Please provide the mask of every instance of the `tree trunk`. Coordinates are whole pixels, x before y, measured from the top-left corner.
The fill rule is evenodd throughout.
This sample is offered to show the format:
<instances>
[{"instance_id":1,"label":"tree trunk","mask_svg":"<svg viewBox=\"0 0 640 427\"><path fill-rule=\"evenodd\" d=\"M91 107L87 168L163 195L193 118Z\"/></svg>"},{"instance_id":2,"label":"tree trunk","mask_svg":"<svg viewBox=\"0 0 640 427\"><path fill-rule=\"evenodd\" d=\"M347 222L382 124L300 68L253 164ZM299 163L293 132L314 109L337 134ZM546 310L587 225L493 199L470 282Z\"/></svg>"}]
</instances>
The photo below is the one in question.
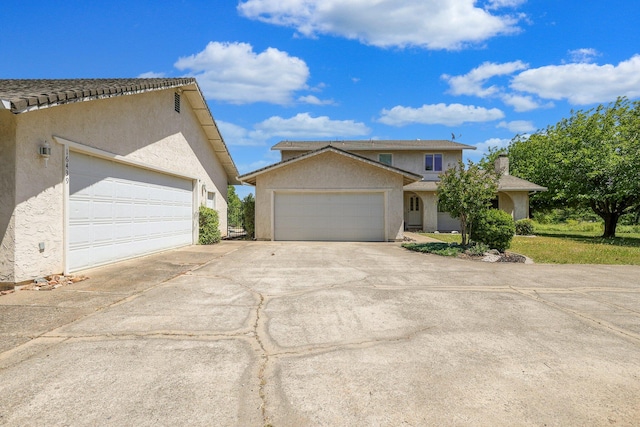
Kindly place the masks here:
<instances>
[{"instance_id":1,"label":"tree trunk","mask_svg":"<svg viewBox=\"0 0 640 427\"><path fill-rule=\"evenodd\" d=\"M461 236L462 234L461 245L463 246L467 246L468 244L468 231L469 233L467 219L465 215L460 216L461 228Z\"/></svg>"},{"instance_id":2,"label":"tree trunk","mask_svg":"<svg viewBox=\"0 0 640 427\"><path fill-rule=\"evenodd\" d=\"M611 238L615 237L616 229L618 220L620 215L616 213L608 213L602 216L604 220L604 232L602 237L607 238Z\"/></svg>"}]
</instances>

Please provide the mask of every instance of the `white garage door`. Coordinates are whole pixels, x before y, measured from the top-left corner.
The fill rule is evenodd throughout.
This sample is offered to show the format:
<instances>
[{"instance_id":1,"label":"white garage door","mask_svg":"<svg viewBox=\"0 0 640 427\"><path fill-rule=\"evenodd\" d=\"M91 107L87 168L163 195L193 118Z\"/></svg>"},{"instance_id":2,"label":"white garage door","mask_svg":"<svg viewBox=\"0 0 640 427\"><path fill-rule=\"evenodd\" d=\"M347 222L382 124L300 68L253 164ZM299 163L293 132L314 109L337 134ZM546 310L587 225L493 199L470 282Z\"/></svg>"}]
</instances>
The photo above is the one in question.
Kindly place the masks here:
<instances>
[{"instance_id":1,"label":"white garage door","mask_svg":"<svg viewBox=\"0 0 640 427\"><path fill-rule=\"evenodd\" d=\"M68 262L70 271L104 264L170 248L192 244L192 181L82 154L71 152L69 164L69 222L68 233L69 245Z\"/></svg>"},{"instance_id":2,"label":"white garage door","mask_svg":"<svg viewBox=\"0 0 640 427\"><path fill-rule=\"evenodd\" d=\"M384 241L385 237L384 229L385 225L384 216L384 193L275 193L275 240L346 241Z\"/></svg>"}]
</instances>

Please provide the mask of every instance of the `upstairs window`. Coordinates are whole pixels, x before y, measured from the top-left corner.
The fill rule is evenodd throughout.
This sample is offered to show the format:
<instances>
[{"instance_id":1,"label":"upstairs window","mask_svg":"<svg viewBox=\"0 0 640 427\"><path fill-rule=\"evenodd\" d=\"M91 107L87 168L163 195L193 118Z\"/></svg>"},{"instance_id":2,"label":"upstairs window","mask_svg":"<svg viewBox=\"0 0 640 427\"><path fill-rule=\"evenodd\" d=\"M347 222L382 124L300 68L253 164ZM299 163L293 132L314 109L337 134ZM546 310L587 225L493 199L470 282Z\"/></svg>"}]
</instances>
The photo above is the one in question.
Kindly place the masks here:
<instances>
[{"instance_id":1,"label":"upstairs window","mask_svg":"<svg viewBox=\"0 0 640 427\"><path fill-rule=\"evenodd\" d=\"M434 171L438 172L442 171L442 154L425 154L425 171Z\"/></svg>"},{"instance_id":2,"label":"upstairs window","mask_svg":"<svg viewBox=\"0 0 640 427\"><path fill-rule=\"evenodd\" d=\"M386 164L390 166L392 165L392 154L379 154L378 157L378 162Z\"/></svg>"}]
</instances>

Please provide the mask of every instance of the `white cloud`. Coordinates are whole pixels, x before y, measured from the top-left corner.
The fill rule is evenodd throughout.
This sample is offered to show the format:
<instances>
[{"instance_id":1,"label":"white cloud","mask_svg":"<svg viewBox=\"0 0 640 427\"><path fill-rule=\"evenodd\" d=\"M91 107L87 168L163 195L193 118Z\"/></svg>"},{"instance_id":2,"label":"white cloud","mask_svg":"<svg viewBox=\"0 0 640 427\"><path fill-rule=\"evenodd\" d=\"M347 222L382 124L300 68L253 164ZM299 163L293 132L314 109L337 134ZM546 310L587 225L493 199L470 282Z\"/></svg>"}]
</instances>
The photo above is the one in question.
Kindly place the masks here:
<instances>
[{"instance_id":1,"label":"white cloud","mask_svg":"<svg viewBox=\"0 0 640 427\"><path fill-rule=\"evenodd\" d=\"M166 74L161 72L156 72L150 71L138 75L137 77L140 78L162 78L166 76Z\"/></svg>"},{"instance_id":2,"label":"white cloud","mask_svg":"<svg viewBox=\"0 0 640 427\"><path fill-rule=\"evenodd\" d=\"M485 141L476 144L472 144L477 148L474 151L466 150L465 157L468 157L475 161L479 160L487 154L489 153L489 149L492 148L500 149L501 148L507 148L511 140L509 139L492 138Z\"/></svg>"},{"instance_id":3,"label":"white cloud","mask_svg":"<svg viewBox=\"0 0 640 427\"><path fill-rule=\"evenodd\" d=\"M521 120L517 120L508 122L502 121L495 127L501 128L505 128L512 132L517 133L529 133L537 129L531 121Z\"/></svg>"},{"instance_id":4,"label":"white cloud","mask_svg":"<svg viewBox=\"0 0 640 427\"><path fill-rule=\"evenodd\" d=\"M502 94L501 98L504 103L513 107L516 112L525 112L544 107L549 108L553 107L553 103L549 103L542 105L538 102L528 95L508 94Z\"/></svg>"},{"instance_id":5,"label":"white cloud","mask_svg":"<svg viewBox=\"0 0 640 427\"><path fill-rule=\"evenodd\" d=\"M490 10L492 10L507 7L515 8L526 2L526 0L489 0L487 5L486 8Z\"/></svg>"},{"instance_id":6,"label":"white cloud","mask_svg":"<svg viewBox=\"0 0 640 427\"><path fill-rule=\"evenodd\" d=\"M260 53L254 53L252 45L245 43L230 43L210 42L204 50L194 55L179 58L174 65L177 69L186 71L197 78L206 98L238 104L265 102L277 104L286 104L292 102L293 92L306 88L306 82L309 76L309 69L304 61L287 53L274 48L269 48Z\"/></svg>"},{"instance_id":7,"label":"white cloud","mask_svg":"<svg viewBox=\"0 0 640 427\"><path fill-rule=\"evenodd\" d=\"M298 98L298 101L309 104L316 105L334 105L335 103L332 99L326 100L322 100L312 95L308 95L306 96L302 96Z\"/></svg>"},{"instance_id":8,"label":"white cloud","mask_svg":"<svg viewBox=\"0 0 640 427\"><path fill-rule=\"evenodd\" d=\"M256 134L242 127L226 121L216 120L217 124L226 144L233 146L261 146L266 144L266 138L261 135Z\"/></svg>"},{"instance_id":9,"label":"white cloud","mask_svg":"<svg viewBox=\"0 0 640 427\"><path fill-rule=\"evenodd\" d=\"M351 120L333 120L326 116L313 117L308 113L300 113L295 116L287 119L278 116L274 116L262 122L255 125L255 130L252 134L265 138L277 137L286 138L320 138L361 136L366 135L371 131L368 127L362 123Z\"/></svg>"},{"instance_id":10,"label":"white cloud","mask_svg":"<svg viewBox=\"0 0 640 427\"><path fill-rule=\"evenodd\" d=\"M389 110L385 109L381 111L381 117L379 121L385 124L395 126L402 126L415 123L424 124L440 124L450 126L454 126L469 122L484 122L496 120L503 118L504 114L501 110L494 108L488 109L471 105L453 104L448 104L442 103L438 104L424 105L419 108L396 106Z\"/></svg>"},{"instance_id":11,"label":"white cloud","mask_svg":"<svg viewBox=\"0 0 640 427\"><path fill-rule=\"evenodd\" d=\"M619 96L626 96L632 98L640 96L640 55L636 55L631 58L616 65L608 64L602 65L583 63L576 63L561 65L553 65L527 70L514 77L511 83L511 87L517 90L535 94L541 98L557 100L567 99L571 104L580 105L612 101Z\"/></svg>"},{"instance_id":12,"label":"white cloud","mask_svg":"<svg viewBox=\"0 0 640 427\"><path fill-rule=\"evenodd\" d=\"M572 63L589 63L593 62L594 58L600 55L598 51L592 48L580 48L582 49L571 50L568 52Z\"/></svg>"},{"instance_id":13,"label":"white cloud","mask_svg":"<svg viewBox=\"0 0 640 427\"><path fill-rule=\"evenodd\" d=\"M487 88L483 87L484 83L493 77L508 75L512 74L517 71L526 69L528 65L519 60L514 62L500 63L485 62L479 66L473 69L467 74L456 76L452 76L445 74L440 77L450 84L449 92L454 95L471 95L481 97L486 97L494 95L502 90L496 86L491 86Z\"/></svg>"},{"instance_id":14,"label":"white cloud","mask_svg":"<svg viewBox=\"0 0 640 427\"><path fill-rule=\"evenodd\" d=\"M505 6L515 7L524 0L494 0L488 3L486 8L476 7L476 0L404 0L400 2L395 0L247 0L239 2L238 11L245 17L276 25L295 28L302 35L312 37L318 34L329 34L359 41L363 43L380 47L398 47L415 46L431 49L459 49L468 45L481 43L498 35L515 33L519 31L517 24L522 17L509 14L492 14L490 10Z\"/></svg>"},{"instance_id":15,"label":"white cloud","mask_svg":"<svg viewBox=\"0 0 640 427\"><path fill-rule=\"evenodd\" d=\"M284 118L277 116L273 116L253 126L253 131L238 125L220 120L215 120L226 143L233 146L264 146L270 138L300 138L300 139L362 136L370 133L370 129L362 123L351 120L333 120L326 116L313 117L308 113L300 113L290 118Z\"/></svg>"}]
</instances>

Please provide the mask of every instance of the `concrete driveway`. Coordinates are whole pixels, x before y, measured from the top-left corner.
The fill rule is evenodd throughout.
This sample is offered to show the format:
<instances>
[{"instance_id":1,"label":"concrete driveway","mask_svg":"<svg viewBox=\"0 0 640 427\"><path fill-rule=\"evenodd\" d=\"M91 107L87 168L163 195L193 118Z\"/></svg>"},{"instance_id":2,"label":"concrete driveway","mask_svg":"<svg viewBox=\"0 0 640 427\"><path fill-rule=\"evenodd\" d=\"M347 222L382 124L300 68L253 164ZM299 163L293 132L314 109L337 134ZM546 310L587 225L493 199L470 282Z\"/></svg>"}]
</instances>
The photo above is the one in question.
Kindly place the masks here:
<instances>
[{"instance_id":1,"label":"concrete driveway","mask_svg":"<svg viewBox=\"0 0 640 427\"><path fill-rule=\"evenodd\" d=\"M571 266L486 264L408 252L396 244L227 242L211 247L190 247L86 272L92 279L50 292L21 291L0 298L0 425L167 425L276 426L573 425L638 425L640 421L640 268L624 266Z\"/></svg>"}]
</instances>

